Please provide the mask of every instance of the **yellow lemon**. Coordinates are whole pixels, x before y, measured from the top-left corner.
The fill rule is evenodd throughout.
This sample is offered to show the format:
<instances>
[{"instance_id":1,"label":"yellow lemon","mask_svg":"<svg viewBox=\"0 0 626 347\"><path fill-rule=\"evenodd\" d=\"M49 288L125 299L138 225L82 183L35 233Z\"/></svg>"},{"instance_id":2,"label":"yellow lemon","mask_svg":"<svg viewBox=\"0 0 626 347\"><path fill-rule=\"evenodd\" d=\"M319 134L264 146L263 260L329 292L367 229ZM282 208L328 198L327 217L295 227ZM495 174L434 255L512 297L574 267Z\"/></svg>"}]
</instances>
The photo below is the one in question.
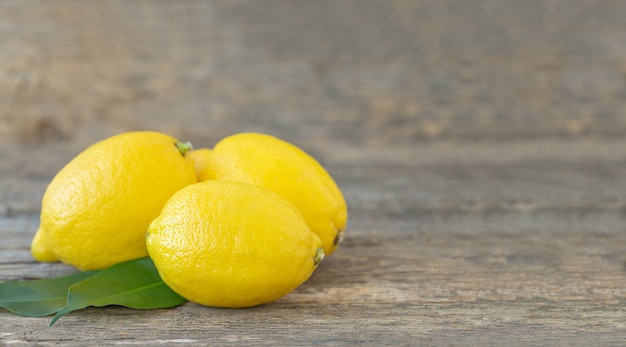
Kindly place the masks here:
<instances>
[{"instance_id":1,"label":"yellow lemon","mask_svg":"<svg viewBox=\"0 0 626 347\"><path fill-rule=\"evenodd\" d=\"M189 186L174 194L164 207L160 215L149 225L146 243L149 254L154 262L163 281L178 294L193 302L208 306L233 308L254 306L275 300L289 293L309 278L323 257L320 239L310 231L295 207L277 194L257 186L240 183L220 181L207 181Z\"/></svg>"},{"instance_id":2,"label":"yellow lemon","mask_svg":"<svg viewBox=\"0 0 626 347\"><path fill-rule=\"evenodd\" d=\"M205 181L211 179L206 175L210 172L205 168L209 165L212 152L210 149L202 148L203 149L191 150L186 154L191 158L194 163L195 168L198 181Z\"/></svg>"},{"instance_id":3,"label":"yellow lemon","mask_svg":"<svg viewBox=\"0 0 626 347\"><path fill-rule=\"evenodd\" d=\"M42 261L61 261L83 270L102 269L123 261L146 256L145 235L148 225L159 213L164 204L176 191L196 182L193 162L184 155L190 148L190 144L182 144L169 135L153 132L130 132L111 137L91 146L77 156L58 172L45 191L42 201L40 225L31 245L31 252L35 259Z\"/></svg>"},{"instance_id":4,"label":"yellow lemon","mask_svg":"<svg viewBox=\"0 0 626 347\"><path fill-rule=\"evenodd\" d=\"M214 179L248 183L258 185L277 193L295 205L302 214L310 229L320 237L326 255L330 255L342 240L347 221L347 206L341 191L326 170L312 157L294 145L270 135L255 133L240 133L225 138L218 142L210 155L203 159L208 162L200 174L201 180Z\"/></svg>"}]
</instances>

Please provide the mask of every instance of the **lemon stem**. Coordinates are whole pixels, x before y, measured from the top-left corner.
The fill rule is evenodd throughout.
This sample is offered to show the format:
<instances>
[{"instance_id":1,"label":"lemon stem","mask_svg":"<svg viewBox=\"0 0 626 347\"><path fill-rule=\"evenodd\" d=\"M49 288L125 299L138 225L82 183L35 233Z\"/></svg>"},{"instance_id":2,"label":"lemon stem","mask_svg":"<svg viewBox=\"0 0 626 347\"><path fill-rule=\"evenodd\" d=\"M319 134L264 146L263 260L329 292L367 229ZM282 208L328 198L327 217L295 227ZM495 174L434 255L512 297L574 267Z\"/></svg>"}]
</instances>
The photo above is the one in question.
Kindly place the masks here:
<instances>
[{"instance_id":1,"label":"lemon stem","mask_svg":"<svg viewBox=\"0 0 626 347\"><path fill-rule=\"evenodd\" d=\"M319 265L324 258L324 252L323 248L318 248L318 249L314 257L314 264L315 266Z\"/></svg>"},{"instance_id":2,"label":"lemon stem","mask_svg":"<svg viewBox=\"0 0 626 347\"><path fill-rule=\"evenodd\" d=\"M341 230L339 230L334 240L334 245L337 245L343 241L345 235L345 231Z\"/></svg>"},{"instance_id":3,"label":"lemon stem","mask_svg":"<svg viewBox=\"0 0 626 347\"><path fill-rule=\"evenodd\" d=\"M183 142L177 141L175 145L183 156L189 151L193 149L193 148L192 144L188 141L187 142Z\"/></svg>"}]
</instances>

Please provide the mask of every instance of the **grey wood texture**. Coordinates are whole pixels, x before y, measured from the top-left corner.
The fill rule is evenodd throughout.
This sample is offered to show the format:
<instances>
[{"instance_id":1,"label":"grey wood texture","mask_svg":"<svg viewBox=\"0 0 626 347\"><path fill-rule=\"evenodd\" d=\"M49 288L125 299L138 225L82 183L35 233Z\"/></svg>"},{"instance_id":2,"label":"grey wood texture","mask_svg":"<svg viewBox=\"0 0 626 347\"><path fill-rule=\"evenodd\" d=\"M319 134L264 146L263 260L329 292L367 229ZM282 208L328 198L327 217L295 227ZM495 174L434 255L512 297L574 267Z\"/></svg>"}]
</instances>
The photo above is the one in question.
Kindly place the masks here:
<instances>
[{"instance_id":1,"label":"grey wood texture","mask_svg":"<svg viewBox=\"0 0 626 347\"><path fill-rule=\"evenodd\" d=\"M49 318L23 318L0 310L0 345L250 345L625 345L626 337L626 2L604 0L506 1L500 0L372 1L250 1L36 1L0 0L0 280L47 278L75 272L69 265L36 263L29 254L29 243L39 224L40 197L57 170L88 145L118 132L143 129L162 131L193 142L196 147L210 147L222 137L240 131L267 132L292 142L318 158L345 192L350 215L346 240L337 252L325 260L310 280L279 301L247 310L214 309L189 303L175 309L139 311L117 307L89 308L66 316L52 328L46 328Z\"/></svg>"}]
</instances>

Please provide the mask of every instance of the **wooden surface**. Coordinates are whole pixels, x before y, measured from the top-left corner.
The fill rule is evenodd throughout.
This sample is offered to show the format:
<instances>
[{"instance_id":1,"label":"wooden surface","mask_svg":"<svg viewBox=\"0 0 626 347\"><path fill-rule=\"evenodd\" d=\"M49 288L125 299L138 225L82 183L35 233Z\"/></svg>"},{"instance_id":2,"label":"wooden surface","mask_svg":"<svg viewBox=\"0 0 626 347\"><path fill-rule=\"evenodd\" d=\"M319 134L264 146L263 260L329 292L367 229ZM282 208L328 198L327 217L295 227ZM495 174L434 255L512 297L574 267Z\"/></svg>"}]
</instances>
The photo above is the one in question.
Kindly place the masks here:
<instances>
[{"instance_id":1,"label":"wooden surface","mask_svg":"<svg viewBox=\"0 0 626 347\"><path fill-rule=\"evenodd\" d=\"M56 171L87 145L115 133L143 128L167 132L207 148L224 136L238 131L266 131L301 146L326 166L344 192L349 205L349 226L343 246L324 262L309 281L279 301L251 309L229 310L186 304L176 309L140 311L116 307L83 309L62 319L52 328L46 328L49 318L22 318L0 310L0 345L210 345L223 343L273 345L626 345L626 20L626 1L479 1L284 1L4 1L0 4L0 281L53 277L75 271L66 265L35 263L27 249L38 224L41 194Z\"/></svg>"}]
</instances>

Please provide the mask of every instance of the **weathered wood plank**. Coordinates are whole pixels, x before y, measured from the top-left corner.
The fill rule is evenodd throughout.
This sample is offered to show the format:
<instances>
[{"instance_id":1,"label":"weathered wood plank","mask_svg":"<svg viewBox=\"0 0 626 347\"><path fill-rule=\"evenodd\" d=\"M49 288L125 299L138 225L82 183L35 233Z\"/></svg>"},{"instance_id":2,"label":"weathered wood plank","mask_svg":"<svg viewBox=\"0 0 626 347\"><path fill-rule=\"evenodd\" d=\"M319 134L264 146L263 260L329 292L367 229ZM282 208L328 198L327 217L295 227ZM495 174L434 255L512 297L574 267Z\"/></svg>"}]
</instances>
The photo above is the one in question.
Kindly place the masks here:
<instances>
[{"instance_id":1,"label":"weathered wood plank","mask_svg":"<svg viewBox=\"0 0 626 347\"><path fill-rule=\"evenodd\" d=\"M212 309L189 304L173 310L133 311L115 308L89 309L66 318L50 329L45 328L46 320L23 318L30 328L6 333L4 341L17 344L41 342L53 344L59 342L69 346L95 346L99 344L144 345L197 345L202 346L226 343L264 345L280 344L293 345L413 345L420 344L453 346L518 344L549 345L622 345L625 339L611 332L622 329L624 312L606 306L575 303L556 305L541 302L505 305L487 301L479 303L459 304L372 304L330 305L321 310L314 306L295 306L278 304L239 311ZM293 317L286 329L283 316ZM405 312L401 316L393 312ZM56 334L64 334L62 340Z\"/></svg>"},{"instance_id":2,"label":"weathered wood plank","mask_svg":"<svg viewBox=\"0 0 626 347\"><path fill-rule=\"evenodd\" d=\"M120 308L90 309L74 313L58 322L54 328L45 329L48 319L17 318L5 312L0 312L4 342L62 341L66 346L105 343L139 344L180 343L206 344L218 341L295 344L409 344L442 340L448 345L462 345L492 341L496 338L512 342L589 341L596 339L609 343L626 342L624 298L626 294L623 247L626 236L606 235L568 234L551 241L548 235L524 234L515 235L486 233L471 235L418 234L405 236L357 236L349 238L341 250L327 259L310 280L293 293L275 303L251 309L237 310L213 309L190 304L172 310L138 311ZM23 269L38 268L41 274L43 268L30 264ZM12 268L3 263L2 274Z\"/></svg>"}]
</instances>

